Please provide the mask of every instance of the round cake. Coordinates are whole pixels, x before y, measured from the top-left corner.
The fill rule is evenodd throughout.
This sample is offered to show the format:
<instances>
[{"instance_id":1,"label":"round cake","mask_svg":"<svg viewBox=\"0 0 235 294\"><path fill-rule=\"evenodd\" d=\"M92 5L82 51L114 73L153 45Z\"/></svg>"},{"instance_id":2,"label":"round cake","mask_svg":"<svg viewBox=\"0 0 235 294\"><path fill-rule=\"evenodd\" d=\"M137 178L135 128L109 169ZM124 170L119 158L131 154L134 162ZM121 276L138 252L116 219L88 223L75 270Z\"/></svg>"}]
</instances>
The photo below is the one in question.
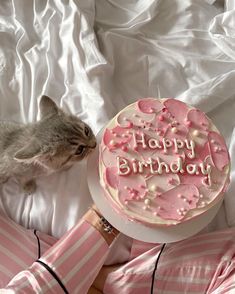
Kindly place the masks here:
<instances>
[{"instance_id":1,"label":"round cake","mask_svg":"<svg viewBox=\"0 0 235 294\"><path fill-rule=\"evenodd\" d=\"M107 200L119 215L132 221L136 221L149 226L168 226L180 224L204 213L221 200L229 182L230 161L228 151L224 140L220 133L209 118L201 111L175 99L166 98L162 99L152 98L145 98L127 106L121 111L109 122L104 130L99 148L99 168L100 182Z\"/></svg>"}]
</instances>

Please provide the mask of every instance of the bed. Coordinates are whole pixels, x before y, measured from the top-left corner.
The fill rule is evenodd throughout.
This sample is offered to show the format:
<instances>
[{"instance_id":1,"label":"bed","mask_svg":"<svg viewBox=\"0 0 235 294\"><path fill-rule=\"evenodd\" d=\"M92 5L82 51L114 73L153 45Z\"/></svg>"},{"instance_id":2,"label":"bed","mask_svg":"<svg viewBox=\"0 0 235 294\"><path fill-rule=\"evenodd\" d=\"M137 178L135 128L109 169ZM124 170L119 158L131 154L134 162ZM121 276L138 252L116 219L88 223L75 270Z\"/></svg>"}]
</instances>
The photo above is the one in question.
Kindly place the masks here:
<instances>
[{"instance_id":1,"label":"bed","mask_svg":"<svg viewBox=\"0 0 235 294\"><path fill-rule=\"evenodd\" d=\"M235 225L235 127L235 45L234 32L235 6L233 0L222 1L204 0L78 0L43 0L39 1L15 0L9 1L5 0L0 2L0 119L26 123L39 120L39 103L41 95L46 94L68 113L75 114L91 126L95 134L123 107L141 97L173 97L202 109L212 119L226 139L232 161L231 166L231 184L218 214L206 229L210 231ZM86 160L74 165L71 169L37 179L37 189L35 193L26 197L14 179L10 179L0 190L0 211L27 228L37 229L57 237L61 236L76 223L92 202L87 183Z\"/></svg>"}]
</instances>

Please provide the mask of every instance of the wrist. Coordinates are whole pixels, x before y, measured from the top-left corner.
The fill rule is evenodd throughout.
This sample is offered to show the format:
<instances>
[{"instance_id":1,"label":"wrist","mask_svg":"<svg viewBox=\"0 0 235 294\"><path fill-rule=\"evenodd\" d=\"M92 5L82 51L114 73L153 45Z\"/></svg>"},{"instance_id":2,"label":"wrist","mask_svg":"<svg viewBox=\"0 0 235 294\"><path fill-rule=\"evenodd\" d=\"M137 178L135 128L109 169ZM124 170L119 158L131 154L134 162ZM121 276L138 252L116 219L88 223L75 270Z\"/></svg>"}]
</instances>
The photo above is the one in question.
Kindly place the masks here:
<instances>
[{"instance_id":1,"label":"wrist","mask_svg":"<svg viewBox=\"0 0 235 294\"><path fill-rule=\"evenodd\" d=\"M98 230L109 246L113 242L118 235L119 233L119 231L112 226L102 215L102 214L95 209L91 207L83 217L83 219L91 225L97 230Z\"/></svg>"}]
</instances>

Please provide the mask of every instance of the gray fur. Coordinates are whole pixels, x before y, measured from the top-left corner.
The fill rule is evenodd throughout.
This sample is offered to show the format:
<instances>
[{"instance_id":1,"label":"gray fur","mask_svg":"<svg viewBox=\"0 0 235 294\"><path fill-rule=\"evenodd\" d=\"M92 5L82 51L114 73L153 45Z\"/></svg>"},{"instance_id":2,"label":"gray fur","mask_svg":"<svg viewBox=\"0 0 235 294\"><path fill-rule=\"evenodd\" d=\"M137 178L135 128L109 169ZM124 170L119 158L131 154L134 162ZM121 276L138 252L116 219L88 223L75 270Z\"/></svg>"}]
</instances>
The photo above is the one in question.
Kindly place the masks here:
<instances>
[{"instance_id":1,"label":"gray fur","mask_svg":"<svg viewBox=\"0 0 235 294\"><path fill-rule=\"evenodd\" d=\"M38 176L52 173L69 167L75 162L83 159L90 151L96 147L96 139L90 127L74 115L65 114L48 96L42 96L40 103L40 109L41 117L40 121L34 123L22 125L8 122L0 122L0 183L3 183L11 177L15 177L23 187L25 192L29 194L33 193L36 187L34 179Z\"/></svg>"}]
</instances>

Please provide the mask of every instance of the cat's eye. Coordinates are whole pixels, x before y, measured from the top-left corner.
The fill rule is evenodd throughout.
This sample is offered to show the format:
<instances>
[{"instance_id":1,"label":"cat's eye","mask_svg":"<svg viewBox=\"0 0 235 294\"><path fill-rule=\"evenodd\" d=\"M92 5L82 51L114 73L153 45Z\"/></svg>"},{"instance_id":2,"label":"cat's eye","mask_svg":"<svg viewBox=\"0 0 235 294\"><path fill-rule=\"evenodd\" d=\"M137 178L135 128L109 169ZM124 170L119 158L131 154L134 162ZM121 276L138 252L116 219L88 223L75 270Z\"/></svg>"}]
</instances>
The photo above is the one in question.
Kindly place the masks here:
<instances>
[{"instance_id":1,"label":"cat's eye","mask_svg":"<svg viewBox=\"0 0 235 294\"><path fill-rule=\"evenodd\" d=\"M75 154L77 155L81 155L83 152L85 148L85 146L82 145L78 146L78 147Z\"/></svg>"},{"instance_id":2,"label":"cat's eye","mask_svg":"<svg viewBox=\"0 0 235 294\"><path fill-rule=\"evenodd\" d=\"M84 131L86 136L88 137L90 134L90 129L87 127L85 127Z\"/></svg>"}]
</instances>

